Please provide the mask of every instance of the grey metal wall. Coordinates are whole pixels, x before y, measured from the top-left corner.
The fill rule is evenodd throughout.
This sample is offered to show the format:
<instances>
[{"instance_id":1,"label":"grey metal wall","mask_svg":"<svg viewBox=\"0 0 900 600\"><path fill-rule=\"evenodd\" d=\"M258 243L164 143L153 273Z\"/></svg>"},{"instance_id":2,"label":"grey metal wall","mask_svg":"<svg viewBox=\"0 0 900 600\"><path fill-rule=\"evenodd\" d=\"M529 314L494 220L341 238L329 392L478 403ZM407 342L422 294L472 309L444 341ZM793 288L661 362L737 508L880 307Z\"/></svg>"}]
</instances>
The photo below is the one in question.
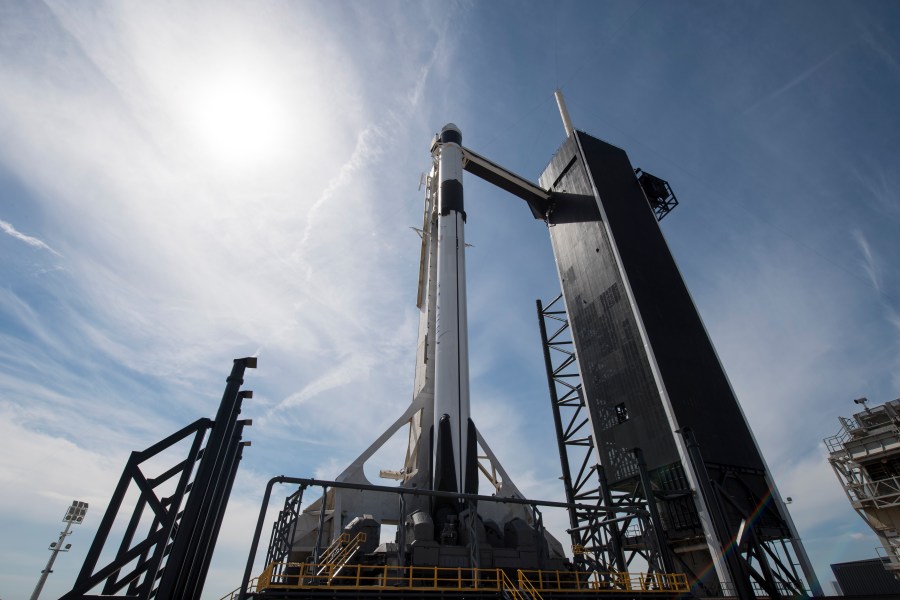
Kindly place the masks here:
<instances>
[{"instance_id":1,"label":"grey metal wall","mask_svg":"<svg viewBox=\"0 0 900 600\"><path fill-rule=\"evenodd\" d=\"M691 427L708 462L763 472L764 466L722 368L624 150L577 131L584 157L574 136L561 147L541 177L541 184L555 193L555 207L550 220L550 233L583 377L583 385L602 459L612 484L630 477L635 472L629 449L642 447L651 471L678 461L679 457L660 393L638 330L636 314L642 319L679 427ZM631 307L625 285L629 285L637 307Z\"/></svg>"}]
</instances>

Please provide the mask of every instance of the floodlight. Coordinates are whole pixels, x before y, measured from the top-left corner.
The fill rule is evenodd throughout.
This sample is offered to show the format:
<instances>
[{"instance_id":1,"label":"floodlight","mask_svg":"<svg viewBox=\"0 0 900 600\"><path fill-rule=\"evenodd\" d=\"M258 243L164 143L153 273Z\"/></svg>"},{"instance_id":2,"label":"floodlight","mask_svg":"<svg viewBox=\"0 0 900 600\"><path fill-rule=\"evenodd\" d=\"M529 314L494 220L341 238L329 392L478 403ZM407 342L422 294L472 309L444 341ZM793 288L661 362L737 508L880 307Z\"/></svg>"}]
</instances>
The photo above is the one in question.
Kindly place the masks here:
<instances>
[{"instance_id":1,"label":"floodlight","mask_svg":"<svg viewBox=\"0 0 900 600\"><path fill-rule=\"evenodd\" d=\"M66 514L63 519L63 521L68 522L81 523L85 517L89 504L85 502L74 500L71 506L68 507Z\"/></svg>"}]
</instances>

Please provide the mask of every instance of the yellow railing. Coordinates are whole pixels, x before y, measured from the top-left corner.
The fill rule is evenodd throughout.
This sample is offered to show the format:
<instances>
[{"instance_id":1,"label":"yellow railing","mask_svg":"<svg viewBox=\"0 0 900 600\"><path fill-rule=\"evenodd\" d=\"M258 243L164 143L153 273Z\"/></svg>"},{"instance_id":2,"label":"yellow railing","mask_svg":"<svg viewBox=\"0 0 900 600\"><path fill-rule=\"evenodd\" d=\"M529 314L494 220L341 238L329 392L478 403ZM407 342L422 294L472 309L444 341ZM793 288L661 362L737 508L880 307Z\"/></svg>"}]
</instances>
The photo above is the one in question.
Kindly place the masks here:
<instances>
[{"instance_id":1,"label":"yellow railing","mask_svg":"<svg viewBox=\"0 0 900 600\"><path fill-rule=\"evenodd\" d=\"M350 533L342 533L341 535L337 536L331 544L325 550L322 554L323 557L327 556L336 552L340 552L340 547L350 541Z\"/></svg>"},{"instance_id":2,"label":"yellow railing","mask_svg":"<svg viewBox=\"0 0 900 600\"><path fill-rule=\"evenodd\" d=\"M348 533L342 533L321 553L319 562L323 564L328 564L332 562L332 556L340 553L343 546L345 544L350 540Z\"/></svg>"},{"instance_id":3,"label":"yellow railing","mask_svg":"<svg viewBox=\"0 0 900 600\"><path fill-rule=\"evenodd\" d=\"M525 600L520 593L518 588L509 577L506 573L501 570L499 572L499 580L502 590L509 593L512 597L512 600Z\"/></svg>"},{"instance_id":4,"label":"yellow railing","mask_svg":"<svg viewBox=\"0 0 900 600\"><path fill-rule=\"evenodd\" d=\"M332 576L336 575L345 565L345 564L353 555L356 551L366 540L366 534L360 531L353 539L345 544L329 562Z\"/></svg>"},{"instance_id":5,"label":"yellow railing","mask_svg":"<svg viewBox=\"0 0 900 600\"><path fill-rule=\"evenodd\" d=\"M348 564L337 570L334 563L311 565L296 563L271 563L258 578L257 590L326 588L335 589L403 589L457 591L480 589L512 592L517 599L527 600L527 593L534 600L539 600L542 592L618 592L625 591L660 592L689 592L686 574L676 574L611 572L586 574L568 571L517 570L518 587L502 569L485 569L429 567L407 567Z\"/></svg>"},{"instance_id":6,"label":"yellow railing","mask_svg":"<svg viewBox=\"0 0 900 600\"><path fill-rule=\"evenodd\" d=\"M577 587L576 591L641 591L645 592L670 591L688 591L687 575L679 573L642 573L612 572L602 573L594 572L587 577L583 576L575 581ZM571 589L572 573L564 571L551 571L523 570L522 573L534 584L538 591L555 591L563 589Z\"/></svg>"},{"instance_id":7,"label":"yellow railing","mask_svg":"<svg viewBox=\"0 0 900 600\"><path fill-rule=\"evenodd\" d=\"M519 589L526 593L530 598L530 600L543 600L541 595L522 570L518 570L517 573Z\"/></svg>"},{"instance_id":8,"label":"yellow railing","mask_svg":"<svg viewBox=\"0 0 900 600\"><path fill-rule=\"evenodd\" d=\"M241 588L240 587L223 596L220 600L235 600L239 597ZM257 583L259 578L252 578L248 585L248 592L253 592L257 591Z\"/></svg>"}]
</instances>

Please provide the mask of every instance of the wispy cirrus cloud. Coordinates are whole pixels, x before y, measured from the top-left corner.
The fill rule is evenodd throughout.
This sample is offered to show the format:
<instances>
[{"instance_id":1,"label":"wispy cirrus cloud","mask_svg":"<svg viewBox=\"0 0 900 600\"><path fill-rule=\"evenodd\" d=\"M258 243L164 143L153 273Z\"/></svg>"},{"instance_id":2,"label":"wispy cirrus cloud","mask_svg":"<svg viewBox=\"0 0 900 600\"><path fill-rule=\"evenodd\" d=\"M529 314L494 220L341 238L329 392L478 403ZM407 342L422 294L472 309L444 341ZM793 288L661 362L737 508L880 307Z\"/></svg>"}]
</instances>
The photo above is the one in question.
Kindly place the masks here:
<instances>
[{"instance_id":1,"label":"wispy cirrus cloud","mask_svg":"<svg viewBox=\"0 0 900 600\"><path fill-rule=\"evenodd\" d=\"M59 257L63 256L43 241L35 237L27 235L18 231L13 225L6 221L0 219L0 230L12 237L21 241L30 246L45 250Z\"/></svg>"},{"instance_id":2,"label":"wispy cirrus cloud","mask_svg":"<svg viewBox=\"0 0 900 600\"><path fill-rule=\"evenodd\" d=\"M863 271L877 293L881 294L883 290L883 280L880 267L878 261L866 236L860 229L855 229L851 231L851 235L858 247L862 255L862 259L860 262Z\"/></svg>"}]
</instances>

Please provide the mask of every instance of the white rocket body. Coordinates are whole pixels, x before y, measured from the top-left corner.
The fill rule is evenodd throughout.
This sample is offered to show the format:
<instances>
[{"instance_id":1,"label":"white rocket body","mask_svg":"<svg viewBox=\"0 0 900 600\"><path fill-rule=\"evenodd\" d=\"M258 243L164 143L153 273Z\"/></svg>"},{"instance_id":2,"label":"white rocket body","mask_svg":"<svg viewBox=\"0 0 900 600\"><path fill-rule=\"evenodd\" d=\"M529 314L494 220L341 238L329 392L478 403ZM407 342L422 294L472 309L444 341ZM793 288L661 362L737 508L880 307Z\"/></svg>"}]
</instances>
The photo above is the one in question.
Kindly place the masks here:
<instances>
[{"instance_id":1,"label":"white rocket body","mask_svg":"<svg viewBox=\"0 0 900 600\"><path fill-rule=\"evenodd\" d=\"M470 448L469 433L470 413L464 229L466 216L463 207L463 190L462 186L463 158L461 146L461 134L456 126L449 124L441 131L438 153L438 214L435 386L434 404L433 485L435 489L448 488L449 482L448 450L452 448L454 491L466 492L467 468L476 458L468 456ZM449 421L450 443L445 439L449 427L441 423L442 419Z\"/></svg>"}]
</instances>

